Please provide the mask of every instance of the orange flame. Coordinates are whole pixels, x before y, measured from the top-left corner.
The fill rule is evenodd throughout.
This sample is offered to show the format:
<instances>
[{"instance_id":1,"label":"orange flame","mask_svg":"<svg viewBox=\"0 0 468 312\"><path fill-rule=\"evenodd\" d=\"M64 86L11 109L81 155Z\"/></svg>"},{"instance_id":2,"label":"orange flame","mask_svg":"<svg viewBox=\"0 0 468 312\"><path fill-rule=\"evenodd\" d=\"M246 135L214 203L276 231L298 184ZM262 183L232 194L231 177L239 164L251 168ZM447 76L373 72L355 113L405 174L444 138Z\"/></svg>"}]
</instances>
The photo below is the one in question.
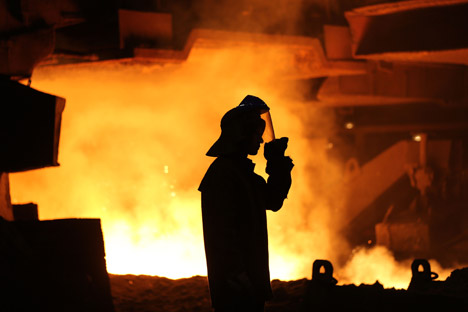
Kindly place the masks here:
<instances>
[{"instance_id":1,"label":"orange flame","mask_svg":"<svg viewBox=\"0 0 468 312\"><path fill-rule=\"evenodd\" d=\"M363 283L368 284L372 284L378 281L382 284L388 287L393 287L397 289L407 289L411 279L411 266L412 260L396 261L393 255L389 250L382 246L376 246L370 249L360 248L353 250L352 255L346 265L338 271L338 278L341 283L346 284L350 283L359 284ZM442 268L436 261L430 260L431 271L437 273L440 280L445 280L450 274L451 270Z\"/></svg>"},{"instance_id":2,"label":"orange flame","mask_svg":"<svg viewBox=\"0 0 468 312\"><path fill-rule=\"evenodd\" d=\"M237 105L246 94L254 94L265 100L272 109L277 135L290 137L288 153L294 160L293 185L282 211L269 214L270 262L272 278L287 280L310 277L312 261L319 258L334 261L349 251L336 232L342 192L336 189L342 173L325 157L326 145L325 140L312 140L307 137L307 126L301 121L315 119L313 103L297 102L293 84L274 75L278 73L271 70L276 60L267 53L251 50L213 50L195 47L187 62L179 65L130 65L111 63L40 68L33 75L33 87L65 97L67 102L63 117L59 159L62 166L11 175L13 202L37 201L41 219L71 218L101 218L103 227L108 272L118 274L146 274L177 278L206 274L198 185L211 160L204 154L219 135L219 122L224 112ZM257 171L262 175L265 163L260 157L256 157ZM352 279L349 267L342 275L346 281L360 282ZM388 259L381 266L380 273L387 271ZM396 285L390 278L386 284ZM368 267L360 262L361 270Z\"/></svg>"}]
</instances>

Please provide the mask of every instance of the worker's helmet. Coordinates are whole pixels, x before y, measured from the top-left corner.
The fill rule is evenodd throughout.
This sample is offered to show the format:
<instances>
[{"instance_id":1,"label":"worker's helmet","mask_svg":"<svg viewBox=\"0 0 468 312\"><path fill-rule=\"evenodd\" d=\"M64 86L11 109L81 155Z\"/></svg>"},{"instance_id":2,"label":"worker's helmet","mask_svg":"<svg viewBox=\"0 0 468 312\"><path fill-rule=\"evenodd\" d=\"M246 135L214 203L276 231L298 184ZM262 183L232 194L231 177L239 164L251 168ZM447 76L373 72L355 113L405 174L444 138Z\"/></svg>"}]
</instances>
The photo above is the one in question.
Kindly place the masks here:
<instances>
[{"instance_id":1,"label":"worker's helmet","mask_svg":"<svg viewBox=\"0 0 468 312\"><path fill-rule=\"evenodd\" d=\"M244 107L245 109L249 109L256 110L260 113L260 117L264 120L266 124L265 129L263 136L264 142L270 142L275 139L275 136L271 118L270 109L265 102L261 99L255 96L247 95L242 101L238 107Z\"/></svg>"},{"instance_id":2,"label":"worker's helmet","mask_svg":"<svg viewBox=\"0 0 468 312\"><path fill-rule=\"evenodd\" d=\"M238 143L243 140L247 129L252 126L257 126L260 124L265 126L265 130L262 137L265 143L274 140L274 133L268 106L264 101L257 97L251 95L247 95L238 106L228 111L223 117L221 121L221 134L219 138L208 151L206 155L208 156L217 157L223 155L227 155L235 151Z\"/></svg>"}]
</instances>

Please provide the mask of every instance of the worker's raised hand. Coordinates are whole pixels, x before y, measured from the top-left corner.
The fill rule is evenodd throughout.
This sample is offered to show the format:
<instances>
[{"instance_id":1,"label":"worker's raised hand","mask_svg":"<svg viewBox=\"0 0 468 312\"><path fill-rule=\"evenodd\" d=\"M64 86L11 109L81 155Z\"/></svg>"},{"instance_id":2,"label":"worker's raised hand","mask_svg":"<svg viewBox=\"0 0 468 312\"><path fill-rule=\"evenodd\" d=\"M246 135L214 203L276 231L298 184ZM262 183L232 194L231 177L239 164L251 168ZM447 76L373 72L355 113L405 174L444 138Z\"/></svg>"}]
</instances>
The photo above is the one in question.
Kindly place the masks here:
<instances>
[{"instance_id":1,"label":"worker's raised hand","mask_svg":"<svg viewBox=\"0 0 468 312\"><path fill-rule=\"evenodd\" d=\"M268 143L265 143L264 150L264 157L266 158L267 162L266 172L270 175L289 175L294 165L291 158L289 156L285 156L284 154L288 144L288 137L282 137L282 138L274 140Z\"/></svg>"},{"instance_id":2,"label":"worker's raised hand","mask_svg":"<svg viewBox=\"0 0 468 312\"><path fill-rule=\"evenodd\" d=\"M289 139L286 137L281 137L283 138L276 139L270 142L264 144L264 156L266 160L270 160L279 159L283 157L286 149L287 148Z\"/></svg>"}]
</instances>

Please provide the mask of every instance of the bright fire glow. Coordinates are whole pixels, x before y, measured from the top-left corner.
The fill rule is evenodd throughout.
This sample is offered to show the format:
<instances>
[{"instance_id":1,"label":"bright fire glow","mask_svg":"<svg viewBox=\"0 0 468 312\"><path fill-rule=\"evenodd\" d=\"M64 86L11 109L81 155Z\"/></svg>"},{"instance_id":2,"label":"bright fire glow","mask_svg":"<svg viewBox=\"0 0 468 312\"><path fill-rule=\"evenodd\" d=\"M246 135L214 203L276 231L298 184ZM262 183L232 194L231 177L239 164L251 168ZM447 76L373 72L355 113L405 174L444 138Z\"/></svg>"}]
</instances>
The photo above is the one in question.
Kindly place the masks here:
<instances>
[{"instance_id":1,"label":"bright fire glow","mask_svg":"<svg viewBox=\"0 0 468 312\"><path fill-rule=\"evenodd\" d=\"M395 260L391 252L382 246L377 246L370 249L362 248L354 250L351 259L344 267L339 270L339 275L338 279L342 284L353 283L358 284L362 283L369 284L374 284L377 280L386 287L393 287L397 289L407 289L411 279L411 260L399 262ZM439 276L439 280L445 280L450 274L451 270L443 269L436 261L429 261L431 266L431 271L436 272Z\"/></svg>"},{"instance_id":2,"label":"bright fire glow","mask_svg":"<svg viewBox=\"0 0 468 312\"><path fill-rule=\"evenodd\" d=\"M333 262L350 251L338 234L340 209L343 204L342 192L338 187L342 172L326 159L327 140L309 140L305 125L316 119L323 125L323 117L315 115L313 103L299 102L293 83L281 78L274 53L252 49L238 50L213 50L195 47L186 63L179 65L132 65L109 63L42 68L33 73L32 86L40 90L65 97L67 102L63 116L59 158L61 166L11 175L12 199L17 203L33 201L38 203L40 219L77 218L100 218L102 222L108 272L118 274L146 274L177 278L206 274L198 185L212 159L203 155L220 134L219 123L224 112L237 105L246 94L258 95L268 103L273 113L276 136L290 136L288 154L294 159L293 185L282 211L268 214L271 270L271 277L286 280L310 277L313 259L327 259ZM346 269L335 268L335 272L347 282L362 283L367 279L380 280L386 286L408 286L411 266L405 264L406 273L383 276L394 263L387 253L377 261L374 254L356 253ZM257 171L262 175L265 164L260 157L256 157ZM370 260L375 268L369 272ZM359 275L359 269L366 275Z\"/></svg>"}]
</instances>

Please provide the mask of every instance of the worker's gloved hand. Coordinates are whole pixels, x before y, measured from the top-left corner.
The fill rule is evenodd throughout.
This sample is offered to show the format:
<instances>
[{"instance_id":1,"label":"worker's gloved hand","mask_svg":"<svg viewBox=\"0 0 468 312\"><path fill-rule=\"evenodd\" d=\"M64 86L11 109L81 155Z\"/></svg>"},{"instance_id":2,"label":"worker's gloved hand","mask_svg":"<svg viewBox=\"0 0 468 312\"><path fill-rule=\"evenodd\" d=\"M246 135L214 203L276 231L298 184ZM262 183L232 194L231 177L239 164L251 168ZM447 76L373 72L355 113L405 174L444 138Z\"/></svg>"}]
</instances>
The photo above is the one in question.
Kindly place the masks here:
<instances>
[{"instance_id":1,"label":"worker's gloved hand","mask_svg":"<svg viewBox=\"0 0 468 312\"><path fill-rule=\"evenodd\" d=\"M266 171L269 175L273 174L275 175L279 174L283 175L285 174L289 175L290 172L294 166L291 158L284 155L289 139L286 137L282 137L282 138L274 140L268 143L265 143L264 150L264 156L267 161Z\"/></svg>"},{"instance_id":2,"label":"worker's gloved hand","mask_svg":"<svg viewBox=\"0 0 468 312\"><path fill-rule=\"evenodd\" d=\"M273 140L273 141L264 144L264 156L267 161L277 159L284 157L284 154L287 147L288 141L289 139L286 137L281 137L283 138Z\"/></svg>"}]
</instances>

